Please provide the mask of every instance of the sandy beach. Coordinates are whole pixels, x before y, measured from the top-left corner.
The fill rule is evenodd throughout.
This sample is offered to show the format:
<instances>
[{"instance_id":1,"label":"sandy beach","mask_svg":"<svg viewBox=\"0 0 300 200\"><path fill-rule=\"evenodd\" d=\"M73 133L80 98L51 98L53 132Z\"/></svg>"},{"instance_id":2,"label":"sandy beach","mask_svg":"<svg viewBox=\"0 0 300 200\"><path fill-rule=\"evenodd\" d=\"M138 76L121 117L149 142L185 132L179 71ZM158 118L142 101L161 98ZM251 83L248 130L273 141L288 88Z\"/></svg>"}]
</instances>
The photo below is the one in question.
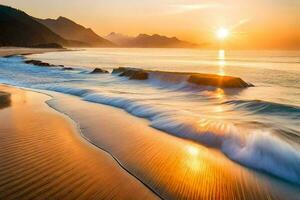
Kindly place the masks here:
<instances>
[{"instance_id":1,"label":"sandy beach","mask_svg":"<svg viewBox=\"0 0 300 200\"><path fill-rule=\"evenodd\" d=\"M47 106L45 102L49 97L45 95L5 86L0 86L0 90L11 94L11 104L0 107L0 199L114 199L133 199L138 196L142 199L157 199L157 197L146 187L120 167L118 163L108 154L101 150L92 146L79 136L78 131L75 124L62 115Z\"/></svg>"},{"instance_id":2,"label":"sandy beach","mask_svg":"<svg viewBox=\"0 0 300 200\"><path fill-rule=\"evenodd\" d=\"M0 151L0 167L1 171L0 182L0 199L39 199L43 198L74 199L108 199L112 198L123 199L156 199L157 197L151 190L164 199L284 199L285 192L294 193L296 199L300 191L288 189L280 181L244 168L232 162L215 150L187 141L173 137L149 127L146 121L130 116L123 111L107 106L80 101L78 98L53 93L54 99L38 93L1 85L0 90L11 95L10 104L3 105L0 111L0 122L6 122L0 125L1 140ZM99 148L93 146L82 138L79 134L75 124L64 116L53 110L45 103L46 101L53 107L71 116L80 126L84 137ZM151 188L150 191L145 185Z\"/></svg>"},{"instance_id":3,"label":"sandy beach","mask_svg":"<svg viewBox=\"0 0 300 200\"><path fill-rule=\"evenodd\" d=\"M1 47L0 50L0 56L5 56L20 55L37 54L49 52L62 51L66 51L66 49L62 49L40 48L32 48L14 47Z\"/></svg>"}]
</instances>

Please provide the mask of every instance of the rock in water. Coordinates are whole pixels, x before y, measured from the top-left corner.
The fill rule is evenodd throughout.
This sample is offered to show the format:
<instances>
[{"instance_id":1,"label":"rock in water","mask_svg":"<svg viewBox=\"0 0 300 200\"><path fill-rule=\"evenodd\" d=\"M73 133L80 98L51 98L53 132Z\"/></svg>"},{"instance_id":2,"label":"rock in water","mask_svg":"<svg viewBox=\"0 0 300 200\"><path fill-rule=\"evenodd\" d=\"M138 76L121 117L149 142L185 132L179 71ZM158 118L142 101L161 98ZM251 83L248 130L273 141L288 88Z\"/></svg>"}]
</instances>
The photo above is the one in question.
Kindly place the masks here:
<instances>
[{"instance_id":1,"label":"rock in water","mask_svg":"<svg viewBox=\"0 0 300 200\"><path fill-rule=\"evenodd\" d=\"M27 61L23 61L27 64L31 64L36 66L45 67L59 67L64 69L65 70L72 70L74 69L70 67L66 67L65 69L64 65L55 65L44 62L37 60L25 60Z\"/></svg>"},{"instance_id":2,"label":"rock in water","mask_svg":"<svg viewBox=\"0 0 300 200\"><path fill-rule=\"evenodd\" d=\"M70 71L75 69L71 67L70 67L62 67L62 70L65 70Z\"/></svg>"},{"instance_id":3,"label":"rock in water","mask_svg":"<svg viewBox=\"0 0 300 200\"><path fill-rule=\"evenodd\" d=\"M55 66L48 63L43 62L38 60L26 60L25 63L27 64L31 64L36 66L49 67L53 67Z\"/></svg>"},{"instance_id":4,"label":"rock in water","mask_svg":"<svg viewBox=\"0 0 300 200\"><path fill-rule=\"evenodd\" d=\"M106 70L104 70L100 68L96 68L89 74L103 74L110 73Z\"/></svg>"},{"instance_id":5,"label":"rock in water","mask_svg":"<svg viewBox=\"0 0 300 200\"><path fill-rule=\"evenodd\" d=\"M112 74L116 74L125 72L128 68L121 67L113 69Z\"/></svg>"},{"instance_id":6,"label":"rock in water","mask_svg":"<svg viewBox=\"0 0 300 200\"><path fill-rule=\"evenodd\" d=\"M253 85L247 83L240 78L239 77L225 76L209 74L194 74L189 77L188 82L199 85L209 86L213 86L223 88L243 88L252 87Z\"/></svg>"},{"instance_id":7,"label":"rock in water","mask_svg":"<svg viewBox=\"0 0 300 200\"><path fill-rule=\"evenodd\" d=\"M198 85L206 86L210 86L224 88L244 88L251 87L255 86L251 84L246 82L240 78L238 77L229 76L225 76L214 74L189 73L187 72L176 72L156 71L146 70L142 69L134 68L119 67L119 68L114 69L112 73L114 74L118 74L120 76L129 77L130 80L148 80L150 73L152 77L161 76L165 77L165 79L181 79L190 83Z\"/></svg>"},{"instance_id":8,"label":"rock in water","mask_svg":"<svg viewBox=\"0 0 300 200\"><path fill-rule=\"evenodd\" d=\"M136 72L132 74L129 78L131 80L147 80L149 76L149 74L147 72L143 71L136 71Z\"/></svg>"},{"instance_id":9,"label":"rock in water","mask_svg":"<svg viewBox=\"0 0 300 200\"><path fill-rule=\"evenodd\" d=\"M129 77L130 80L147 80L149 76L149 75L148 71L140 69L134 68L125 68L119 67L121 68L114 69L112 73L119 73L119 76L122 76Z\"/></svg>"}]
</instances>

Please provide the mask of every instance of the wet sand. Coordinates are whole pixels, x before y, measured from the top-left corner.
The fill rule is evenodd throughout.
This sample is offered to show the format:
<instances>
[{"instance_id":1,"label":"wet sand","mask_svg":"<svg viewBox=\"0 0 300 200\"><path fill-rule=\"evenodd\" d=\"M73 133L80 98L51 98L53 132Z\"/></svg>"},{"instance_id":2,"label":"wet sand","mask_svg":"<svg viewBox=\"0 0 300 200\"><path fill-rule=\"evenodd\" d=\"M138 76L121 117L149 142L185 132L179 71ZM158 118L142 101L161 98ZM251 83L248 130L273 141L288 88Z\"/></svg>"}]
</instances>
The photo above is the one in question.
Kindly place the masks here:
<instances>
[{"instance_id":1,"label":"wet sand","mask_svg":"<svg viewBox=\"0 0 300 200\"><path fill-rule=\"evenodd\" d=\"M257 172L240 165L230 160L217 150L200 145L168 134L157 130L150 127L147 121L130 115L122 110L107 106L83 101L76 97L53 93L55 99L48 102L51 106L68 115L79 124L85 137L100 148L105 150L118 159L123 166L152 189L163 199L222 199L226 200L231 199L300 199L300 187L283 181L262 173Z\"/></svg>"},{"instance_id":2,"label":"wet sand","mask_svg":"<svg viewBox=\"0 0 300 200\"><path fill-rule=\"evenodd\" d=\"M49 52L62 51L66 51L66 49L62 49L44 48L32 48L14 47L0 47L0 56L6 56L19 55L36 54L44 53Z\"/></svg>"},{"instance_id":3,"label":"wet sand","mask_svg":"<svg viewBox=\"0 0 300 200\"><path fill-rule=\"evenodd\" d=\"M0 91L11 93L11 100L9 105L3 106L0 110L0 199L109 199L147 199L156 199L157 197L154 193L127 172L108 154L85 141L78 133L74 123L70 120L61 114L48 107L45 102L49 97L41 94L5 86L0 86Z\"/></svg>"}]
</instances>

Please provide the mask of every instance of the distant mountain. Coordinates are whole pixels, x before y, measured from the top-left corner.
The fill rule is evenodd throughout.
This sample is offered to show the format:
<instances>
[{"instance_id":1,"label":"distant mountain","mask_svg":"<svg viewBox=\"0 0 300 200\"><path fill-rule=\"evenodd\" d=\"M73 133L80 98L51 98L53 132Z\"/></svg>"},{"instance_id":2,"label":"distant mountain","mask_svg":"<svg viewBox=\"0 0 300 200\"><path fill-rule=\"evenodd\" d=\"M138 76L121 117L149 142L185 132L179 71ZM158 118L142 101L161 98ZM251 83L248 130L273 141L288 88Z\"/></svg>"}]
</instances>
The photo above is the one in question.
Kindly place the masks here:
<instances>
[{"instance_id":1,"label":"distant mountain","mask_svg":"<svg viewBox=\"0 0 300 200\"><path fill-rule=\"evenodd\" d=\"M83 46L87 44L75 41L70 41L65 39L53 32L45 26L36 21L30 16L24 12L7 6L0 5L0 46L24 46L29 47L42 45L47 46L47 44L58 44L64 46Z\"/></svg>"},{"instance_id":2,"label":"distant mountain","mask_svg":"<svg viewBox=\"0 0 300 200\"><path fill-rule=\"evenodd\" d=\"M119 46L130 46L130 45L133 41L136 38L128 36L113 32L111 33L105 37L108 40L114 43Z\"/></svg>"},{"instance_id":3,"label":"distant mountain","mask_svg":"<svg viewBox=\"0 0 300 200\"><path fill-rule=\"evenodd\" d=\"M116 33L113 32L108 35L105 38L120 46L127 47L132 47L153 48L194 48L198 46L199 45L191 43L183 41L182 41L175 37L168 37L156 34L153 35L141 34L136 37L131 37Z\"/></svg>"},{"instance_id":4,"label":"distant mountain","mask_svg":"<svg viewBox=\"0 0 300 200\"><path fill-rule=\"evenodd\" d=\"M56 19L36 19L38 22L46 26L51 30L62 37L66 39L71 40L81 41L85 43L87 43L91 46L95 46L99 47L104 46L113 46L113 43L103 38L96 34L93 30L89 28L85 28L84 26L80 25L69 19L64 17L60 17Z\"/></svg>"},{"instance_id":5,"label":"distant mountain","mask_svg":"<svg viewBox=\"0 0 300 200\"><path fill-rule=\"evenodd\" d=\"M162 36L157 34L153 35L141 34L136 37L130 37L115 33L109 34L105 39L96 34L93 30L80 25L66 18L62 17L55 19L38 19L30 16L24 12L4 5L0 5L0 46L15 46L38 47L52 47L67 46L90 47L112 47L116 45L123 47L162 48L190 48L197 47L197 45L177 39L176 37L170 37Z\"/></svg>"}]
</instances>

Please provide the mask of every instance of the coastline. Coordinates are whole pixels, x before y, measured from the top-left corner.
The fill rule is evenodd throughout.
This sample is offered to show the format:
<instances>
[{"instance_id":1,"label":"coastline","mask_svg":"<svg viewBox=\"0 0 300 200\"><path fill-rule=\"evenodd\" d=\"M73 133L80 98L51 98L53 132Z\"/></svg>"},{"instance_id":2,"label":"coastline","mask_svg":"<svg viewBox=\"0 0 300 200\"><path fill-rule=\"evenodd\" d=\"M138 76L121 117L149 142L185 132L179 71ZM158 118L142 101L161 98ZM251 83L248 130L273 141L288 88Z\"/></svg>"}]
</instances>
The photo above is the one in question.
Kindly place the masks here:
<instances>
[{"instance_id":1,"label":"coastline","mask_svg":"<svg viewBox=\"0 0 300 200\"><path fill-rule=\"evenodd\" d=\"M34 48L16 47L0 47L0 57L8 56L21 55L39 54L44 53L51 52L68 51L67 49L63 49L47 48Z\"/></svg>"},{"instance_id":2,"label":"coastline","mask_svg":"<svg viewBox=\"0 0 300 200\"><path fill-rule=\"evenodd\" d=\"M67 95L53 93L54 98L45 100L49 106L71 118L79 127L83 131L81 140L85 139L90 143L107 152L114 158L114 164L118 165L118 163L127 171L160 196L167 199L178 198L188 198L192 199L205 198L232 199L238 197L242 199L247 199L247 197L254 199L284 199L285 196L295 194L294 200L298 197L297 186L290 188L290 185L284 183L280 180L255 172L230 161L215 150L189 141L174 137L150 127L147 121L130 115L119 109L108 106L82 101L78 98ZM29 92L31 96L35 96L33 92ZM77 130L71 134L77 134Z\"/></svg>"},{"instance_id":3,"label":"coastline","mask_svg":"<svg viewBox=\"0 0 300 200\"><path fill-rule=\"evenodd\" d=\"M244 167L231 161L214 148L209 148L193 142L172 136L166 133L150 127L148 121L130 115L124 111L110 106L83 101L79 98L54 92L49 92L54 98L47 103L53 108L63 113L72 118L80 127L85 139L99 148L104 150L117 159L119 163L136 177L158 194L163 199L247 199L285 199L285 196L293 194L295 200L298 199L299 194L298 187L277 179L273 177Z\"/></svg>"},{"instance_id":4,"label":"coastline","mask_svg":"<svg viewBox=\"0 0 300 200\"><path fill-rule=\"evenodd\" d=\"M51 99L46 95L9 86L0 85L0 90L11 94L11 105L0 109L0 120L5 123L0 125L1 141L0 150L0 167L1 171L0 182L0 199L15 199L19 198L26 199L42 198L69 199L109 199L114 198L133 199L136 195L146 199L157 199L157 197L146 187L120 167L106 152L94 147L80 137L74 123L61 114L48 107L45 101Z\"/></svg>"}]
</instances>

